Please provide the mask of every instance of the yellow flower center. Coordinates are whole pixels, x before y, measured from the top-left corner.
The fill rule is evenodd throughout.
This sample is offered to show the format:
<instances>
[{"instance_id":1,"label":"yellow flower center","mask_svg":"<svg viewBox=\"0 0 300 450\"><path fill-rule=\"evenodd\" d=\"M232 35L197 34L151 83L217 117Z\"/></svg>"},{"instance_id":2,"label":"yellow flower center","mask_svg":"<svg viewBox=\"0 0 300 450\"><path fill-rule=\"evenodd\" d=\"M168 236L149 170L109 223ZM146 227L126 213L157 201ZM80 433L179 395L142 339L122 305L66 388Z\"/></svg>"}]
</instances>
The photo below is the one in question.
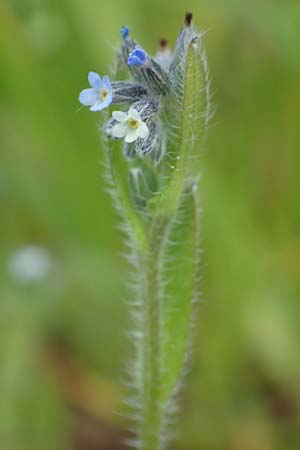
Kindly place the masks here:
<instances>
[{"instance_id":1,"label":"yellow flower center","mask_svg":"<svg viewBox=\"0 0 300 450\"><path fill-rule=\"evenodd\" d=\"M135 129L138 128L139 122L139 121L133 118L130 118L128 121L128 125L131 129Z\"/></svg>"},{"instance_id":2,"label":"yellow flower center","mask_svg":"<svg viewBox=\"0 0 300 450\"><path fill-rule=\"evenodd\" d=\"M107 96L108 98L109 92L106 88L102 88L104 89L101 89L99 94L100 98L102 101L106 100Z\"/></svg>"}]
</instances>

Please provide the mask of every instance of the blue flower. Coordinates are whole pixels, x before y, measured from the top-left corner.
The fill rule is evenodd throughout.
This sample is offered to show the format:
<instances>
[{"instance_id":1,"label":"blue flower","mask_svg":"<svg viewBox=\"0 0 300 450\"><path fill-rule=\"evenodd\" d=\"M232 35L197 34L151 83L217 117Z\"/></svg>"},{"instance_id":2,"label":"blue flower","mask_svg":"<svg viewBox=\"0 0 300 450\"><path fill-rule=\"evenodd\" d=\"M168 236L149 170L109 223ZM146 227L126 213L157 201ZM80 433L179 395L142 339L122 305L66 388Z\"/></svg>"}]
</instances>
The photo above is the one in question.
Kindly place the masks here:
<instances>
[{"instance_id":1,"label":"blue flower","mask_svg":"<svg viewBox=\"0 0 300 450\"><path fill-rule=\"evenodd\" d=\"M79 98L80 103L86 106L91 106L90 110L94 112L99 111L107 107L111 104L113 95L112 94L112 87L108 76L104 76L102 80L98 74L94 72L89 72L88 76L88 80L91 86L89 89L85 89L80 93Z\"/></svg>"},{"instance_id":2,"label":"blue flower","mask_svg":"<svg viewBox=\"0 0 300 450\"><path fill-rule=\"evenodd\" d=\"M143 66L147 60L148 56L146 52L140 47L139 46L135 46L135 48L129 55L127 63L131 66Z\"/></svg>"},{"instance_id":3,"label":"blue flower","mask_svg":"<svg viewBox=\"0 0 300 450\"><path fill-rule=\"evenodd\" d=\"M123 39L127 38L129 34L129 33L130 30L128 26L122 26L121 30L120 32Z\"/></svg>"}]
</instances>

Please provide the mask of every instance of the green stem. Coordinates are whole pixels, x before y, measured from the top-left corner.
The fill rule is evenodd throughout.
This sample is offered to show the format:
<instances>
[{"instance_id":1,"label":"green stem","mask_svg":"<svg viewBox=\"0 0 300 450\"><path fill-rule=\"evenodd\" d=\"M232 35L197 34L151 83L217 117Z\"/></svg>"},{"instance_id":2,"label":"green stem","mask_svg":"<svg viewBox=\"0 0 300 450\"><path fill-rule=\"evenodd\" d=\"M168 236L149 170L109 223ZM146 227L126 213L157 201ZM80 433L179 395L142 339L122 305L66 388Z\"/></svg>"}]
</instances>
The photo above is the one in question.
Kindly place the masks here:
<instances>
[{"instance_id":1,"label":"green stem","mask_svg":"<svg viewBox=\"0 0 300 450\"><path fill-rule=\"evenodd\" d=\"M162 419L162 408L160 396L161 380L161 353L160 322L159 286L159 282L158 278L159 274L159 251L164 231L165 224L164 220L158 219L154 225L149 237L149 251L145 258L145 272L146 281L144 303L144 334L143 377L143 404L142 419L140 435L140 450L158 450L160 446Z\"/></svg>"}]
</instances>

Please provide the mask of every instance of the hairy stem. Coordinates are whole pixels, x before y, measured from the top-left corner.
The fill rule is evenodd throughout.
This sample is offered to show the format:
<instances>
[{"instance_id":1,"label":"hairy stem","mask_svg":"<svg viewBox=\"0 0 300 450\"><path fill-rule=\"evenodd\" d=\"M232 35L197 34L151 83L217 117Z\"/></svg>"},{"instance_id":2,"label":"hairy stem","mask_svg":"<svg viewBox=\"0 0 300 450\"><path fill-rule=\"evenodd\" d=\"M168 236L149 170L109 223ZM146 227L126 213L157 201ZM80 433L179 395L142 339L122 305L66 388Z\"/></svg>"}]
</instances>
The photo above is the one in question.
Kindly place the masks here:
<instances>
[{"instance_id":1,"label":"hairy stem","mask_svg":"<svg viewBox=\"0 0 300 450\"><path fill-rule=\"evenodd\" d=\"M158 270L159 254L164 228L164 221L160 219L154 224L149 237L149 251L145 258L146 263L145 267L146 285L143 309L144 317L144 340L143 345L144 349L143 368L143 408L140 440L140 450L158 450L160 447L160 443L162 416L162 406L160 400L161 366L160 362L161 358L160 315L159 292L159 274Z\"/></svg>"},{"instance_id":2,"label":"hairy stem","mask_svg":"<svg viewBox=\"0 0 300 450\"><path fill-rule=\"evenodd\" d=\"M200 230L199 226L200 214L198 186L200 166L199 161L199 150L210 114L209 78L205 54L202 49L201 36L191 27L191 14L187 14L185 24L179 36L169 76L169 90L159 97L157 92L152 93L159 108L156 112L157 128L153 131L158 143L166 142L166 158L159 163L149 157L140 158L139 147L135 147L137 158L130 159L127 143L122 149L119 141L107 138L106 168L110 191L123 222L122 228L126 235L127 255L134 269L132 280L135 291L132 314L136 328L132 333L135 352L130 377L135 396L130 403L135 410L133 416L137 421L137 439L131 442L137 450L165 450L170 439L170 425L176 410L178 393L190 352L190 345L196 305L200 297ZM145 82L153 79L145 77ZM124 159L123 152L129 159ZM158 74L150 71L153 76Z\"/></svg>"}]
</instances>

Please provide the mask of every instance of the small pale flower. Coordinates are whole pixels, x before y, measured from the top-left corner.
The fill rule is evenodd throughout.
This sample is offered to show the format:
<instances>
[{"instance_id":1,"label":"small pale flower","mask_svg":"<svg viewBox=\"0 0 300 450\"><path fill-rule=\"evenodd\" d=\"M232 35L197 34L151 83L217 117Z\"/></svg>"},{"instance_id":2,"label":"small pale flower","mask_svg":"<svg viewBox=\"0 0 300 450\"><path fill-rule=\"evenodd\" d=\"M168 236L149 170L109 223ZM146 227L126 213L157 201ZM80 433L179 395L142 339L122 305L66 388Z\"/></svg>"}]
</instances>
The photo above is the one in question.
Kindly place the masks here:
<instances>
[{"instance_id":1,"label":"small pale flower","mask_svg":"<svg viewBox=\"0 0 300 450\"><path fill-rule=\"evenodd\" d=\"M89 72L88 78L91 88L85 89L80 93L79 98L80 103L86 106L90 106L90 110L94 112L100 111L110 105L112 101L113 95L112 91L112 87L108 76L104 76L102 80L98 74L94 72Z\"/></svg>"},{"instance_id":2,"label":"small pale flower","mask_svg":"<svg viewBox=\"0 0 300 450\"><path fill-rule=\"evenodd\" d=\"M146 62L148 58L148 56L146 52L139 46L135 46L135 48L129 55L128 60L127 62L129 66L143 66Z\"/></svg>"},{"instance_id":3,"label":"small pale flower","mask_svg":"<svg viewBox=\"0 0 300 450\"><path fill-rule=\"evenodd\" d=\"M136 109L130 107L128 113L123 112L119 111L114 111L112 114L114 120L118 122L117 124L113 126L110 132L110 135L115 138L124 138L126 143L131 143L135 141L139 138L142 139L146 139L149 134L149 130L145 122L143 122L139 113Z\"/></svg>"}]
</instances>

